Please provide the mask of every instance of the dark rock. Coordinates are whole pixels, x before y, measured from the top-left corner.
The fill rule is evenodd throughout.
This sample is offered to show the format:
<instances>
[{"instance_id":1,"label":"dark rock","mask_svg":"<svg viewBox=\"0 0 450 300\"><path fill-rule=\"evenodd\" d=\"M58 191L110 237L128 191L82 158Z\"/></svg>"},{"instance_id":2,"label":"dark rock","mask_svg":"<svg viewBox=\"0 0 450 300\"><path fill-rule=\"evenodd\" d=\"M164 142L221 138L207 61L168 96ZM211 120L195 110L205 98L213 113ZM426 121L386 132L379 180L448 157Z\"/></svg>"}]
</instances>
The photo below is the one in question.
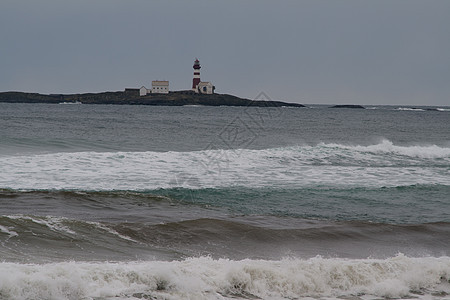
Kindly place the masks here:
<instances>
[{"instance_id":1,"label":"dark rock","mask_svg":"<svg viewBox=\"0 0 450 300\"><path fill-rule=\"evenodd\" d=\"M345 108L360 109L364 109L366 108L360 105L347 104L345 105L336 105L329 107L332 108Z\"/></svg>"}]
</instances>

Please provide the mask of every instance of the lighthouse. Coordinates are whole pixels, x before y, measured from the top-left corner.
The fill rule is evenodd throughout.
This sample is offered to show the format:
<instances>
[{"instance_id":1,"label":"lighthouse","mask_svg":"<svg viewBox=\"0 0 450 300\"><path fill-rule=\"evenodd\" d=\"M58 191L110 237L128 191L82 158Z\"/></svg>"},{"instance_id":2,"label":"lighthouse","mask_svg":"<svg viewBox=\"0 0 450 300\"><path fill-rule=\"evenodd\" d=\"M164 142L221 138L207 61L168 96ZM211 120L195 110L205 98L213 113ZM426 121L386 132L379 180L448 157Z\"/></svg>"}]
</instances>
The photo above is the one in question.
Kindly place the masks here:
<instances>
[{"instance_id":1,"label":"lighthouse","mask_svg":"<svg viewBox=\"0 0 450 300\"><path fill-rule=\"evenodd\" d=\"M194 70L194 74L193 78L192 89L195 93L206 94L213 94L215 89L215 88L211 82L202 82L200 79L200 70L201 68L199 60L196 58L193 66Z\"/></svg>"},{"instance_id":2,"label":"lighthouse","mask_svg":"<svg viewBox=\"0 0 450 300\"><path fill-rule=\"evenodd\" d=\"M199 85L200 81L200 70L201 68L200 63L198 59L196 59L193 66L194 71L193 80L192 89L193 91L197 91L197 86Z\"/></svg>"}]
</instances>

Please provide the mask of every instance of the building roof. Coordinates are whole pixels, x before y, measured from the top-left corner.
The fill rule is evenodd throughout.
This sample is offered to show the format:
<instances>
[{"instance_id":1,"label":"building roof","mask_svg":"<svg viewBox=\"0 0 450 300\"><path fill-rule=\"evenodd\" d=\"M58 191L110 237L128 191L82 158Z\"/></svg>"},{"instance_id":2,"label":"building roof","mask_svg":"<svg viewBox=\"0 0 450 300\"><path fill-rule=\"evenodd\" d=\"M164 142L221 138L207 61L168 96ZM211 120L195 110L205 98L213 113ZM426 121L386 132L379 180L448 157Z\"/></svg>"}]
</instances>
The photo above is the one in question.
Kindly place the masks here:
<instances>
[{"instance_id":1,"label":"building roof","mask_svg":"<svg viewBox=\"0 0 450 300\"><path fill-rule=\"evenodd\" d=\"M152 86L167 86L169 85L169 81L152 81Z\"/></svg>"},{"instance_id":2,"label":"building roof","mask_svg":"<svg viewBox=\"0 0 450 300\"><path fill-rule=\"evenodd\" d=\"M213 85L209 82L201 82L197 85L200 86L202 86Z\"/></svg>"}]
</instances>

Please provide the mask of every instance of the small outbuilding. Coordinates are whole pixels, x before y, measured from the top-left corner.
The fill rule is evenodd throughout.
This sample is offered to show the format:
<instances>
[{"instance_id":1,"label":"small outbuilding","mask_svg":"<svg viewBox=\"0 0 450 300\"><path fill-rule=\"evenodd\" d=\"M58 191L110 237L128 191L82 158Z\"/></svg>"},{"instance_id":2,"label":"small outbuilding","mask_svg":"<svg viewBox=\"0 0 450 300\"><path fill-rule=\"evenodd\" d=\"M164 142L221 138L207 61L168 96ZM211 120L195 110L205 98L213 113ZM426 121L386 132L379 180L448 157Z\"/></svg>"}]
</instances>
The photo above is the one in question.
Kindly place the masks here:
<instances>
[{"instance_id":1,"label":"small outbuilding","mask_svg":"<svg viewBox=\"0 0 450 300\"><path fill-rule=\"evenodd\" d=\"M135 88L125 88L125 91L124 92L126 96L130 97L134 97L138 95L139 95L140 90Z\"/></svg>"},{"instance_id":2,"label":"small outbuilding","mask_svg":"<svg viewBox=\"0 0 450 300\"><path fill-rule=\"evenodd\" d=\"M197 86L197 93L206 94L213 94L215 89L215 88L211 82L200 82Z\"/></svg>"},{"instance_id":3,"label":"small outbuilding","mask_svg":"<svg viewBox=\"0 0 450 300\"><path fill-rule=\"evenodd\" d=\"M145 96L151 92L152 91L148 89L144 86L142 86L139 90L139 95L141 96Z\"/></svg>"}]
</instances>

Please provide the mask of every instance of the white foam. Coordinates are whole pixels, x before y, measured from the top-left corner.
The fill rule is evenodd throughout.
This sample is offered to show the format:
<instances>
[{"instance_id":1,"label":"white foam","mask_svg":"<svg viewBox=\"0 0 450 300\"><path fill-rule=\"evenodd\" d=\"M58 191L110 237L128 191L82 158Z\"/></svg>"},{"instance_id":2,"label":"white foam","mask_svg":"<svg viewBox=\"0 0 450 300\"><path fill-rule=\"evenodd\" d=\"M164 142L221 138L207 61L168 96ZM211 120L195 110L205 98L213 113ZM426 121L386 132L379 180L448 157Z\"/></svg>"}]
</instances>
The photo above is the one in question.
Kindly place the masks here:
<instances>
[{"instance_id":1,"label":"white foam","mask_svg":"<svg viewBox=\"0 0 450 300\"><path fill-rule=\"evenodd\" d=\"M13 228L11 228L0 225L0 233L4 233L9 235L10 239L11 237L15 237L18 236L18 233L14 231L10 230Z\"/></svg>"},{"instance_id":2,"label":"white foam","mask_svg":"<svg viewBox=\"0 0 450 300\"><path fill-rule=\"evenodd\" d=\"M424 109L416 108L400 107L398 108L397 109L397 110L406 111L425 111Z\"/></svg>"},{"instance_id":3,"label":"white foam","mask_svg":"<svg viewBox=\"0 0 450 300\"><path fill-rule=\"evenodd\" d=\"M448 175L445 166L450 166L450 148L434 145L398 146L385 139L380 144L365 146L356 146L337 144L320 144L313 146L299 146L273 149L253 150L238 149L232 150L211 150L187 152L122 152L110 153L94 152L60 153L39 155L0 157L2 168L0 175L0 188L25 189L111 190L145 190L176 187L198 188L213 187L227 187L236 185L252 187L280 186L287 187L305 187L317 185L378 187L383 186L397 186L421 184L449 184ZM439 168L433 167L435 163L440 164Z\"/></svg>"},{"instance_id":4,"label":"white foam","mask_svg":"<svg viewBox=\"0 0 450 300\"><path fill-rule=\"evenodd\" d=\"M96 298L107 299L233 299L240 298L277 299L320 298L334 299L359 296L365 299L411 297L428 300L432 293L450 293L450 257L409 258L401 255L384 260L368 259L327 259L319 257L306 260L298 259L285 259L280 261L252 260L233 261L224 259L215 260L208 257L192 258L181 261L163 262L159 261L149 262L94 263L72 262L39 265L31 264L0 263L0 294L7 299L88 299Z\"/></svg>"},{"instance_id":5,"label":"white foam","mask_svg":"<svg viewBox=\"0 0 450 300\"><path fill-rule=\"evenodd\" d=\"M122 239L133 242L137 243L141 243L127 236L123 235L112 229L102 224L97 222L85 221L86 223L98 228L99 229L108 233L116 236Z\"/></svg>"},{"instance_id":6,"label":"white foam","mask_svg":"<svg viewBox=\"0 0 450 300\"><path fill-rule=\"evenodd\" d=\"M68 227L63 224L67 219L62 217L46 216L48 217L34 217L22 215L14 215L10 216L5 216L11 219L22 220L28 220L33 222L47 227L51 230L57 232L63 232L63 233L75 235L76 233Z\"/></svg>"},{"instance_id":7,"label":"white foam","mask_svg":"<svg viewBox=\"0 0 450 300\"><path fill-rule=\"evenodd\" d=\"M71 235L77 235L77 233L68 226L66 225L76 221L71 219L63 217L48 216L42 217L22 215L11 215L3 217L15 220L27 220L45 226L53 231ZM138 243L140 243L136 241L129 237L122 235L116 231L102 224L97 222L87 221L81 221L86 224L90 225L100 230L116 236L122 239ZM0 232L4 232L14 236L18 235L15 231L8 231L8 228L0 225Z\"/></svg>"},{"instance_id":8,"label":"white foam","mask_svg":"<svg viewBox=\"0 0 450 300\"><path fill-rule=\"evenodd\" d=\"M450 163L450 148L446 147L440 147L436 145L416 146L418 145L408 146L402 146L394 145L391 141L384 139L378 144L366 146L359 146L331 145L327 145L351 150L356 150L359 152L368 152L376 154L389 154L391 153L413 158L426 158L431 159L438 158L447 159ZM321 144L326 146L326 144Z\"/></svg>"}]
</instances>

